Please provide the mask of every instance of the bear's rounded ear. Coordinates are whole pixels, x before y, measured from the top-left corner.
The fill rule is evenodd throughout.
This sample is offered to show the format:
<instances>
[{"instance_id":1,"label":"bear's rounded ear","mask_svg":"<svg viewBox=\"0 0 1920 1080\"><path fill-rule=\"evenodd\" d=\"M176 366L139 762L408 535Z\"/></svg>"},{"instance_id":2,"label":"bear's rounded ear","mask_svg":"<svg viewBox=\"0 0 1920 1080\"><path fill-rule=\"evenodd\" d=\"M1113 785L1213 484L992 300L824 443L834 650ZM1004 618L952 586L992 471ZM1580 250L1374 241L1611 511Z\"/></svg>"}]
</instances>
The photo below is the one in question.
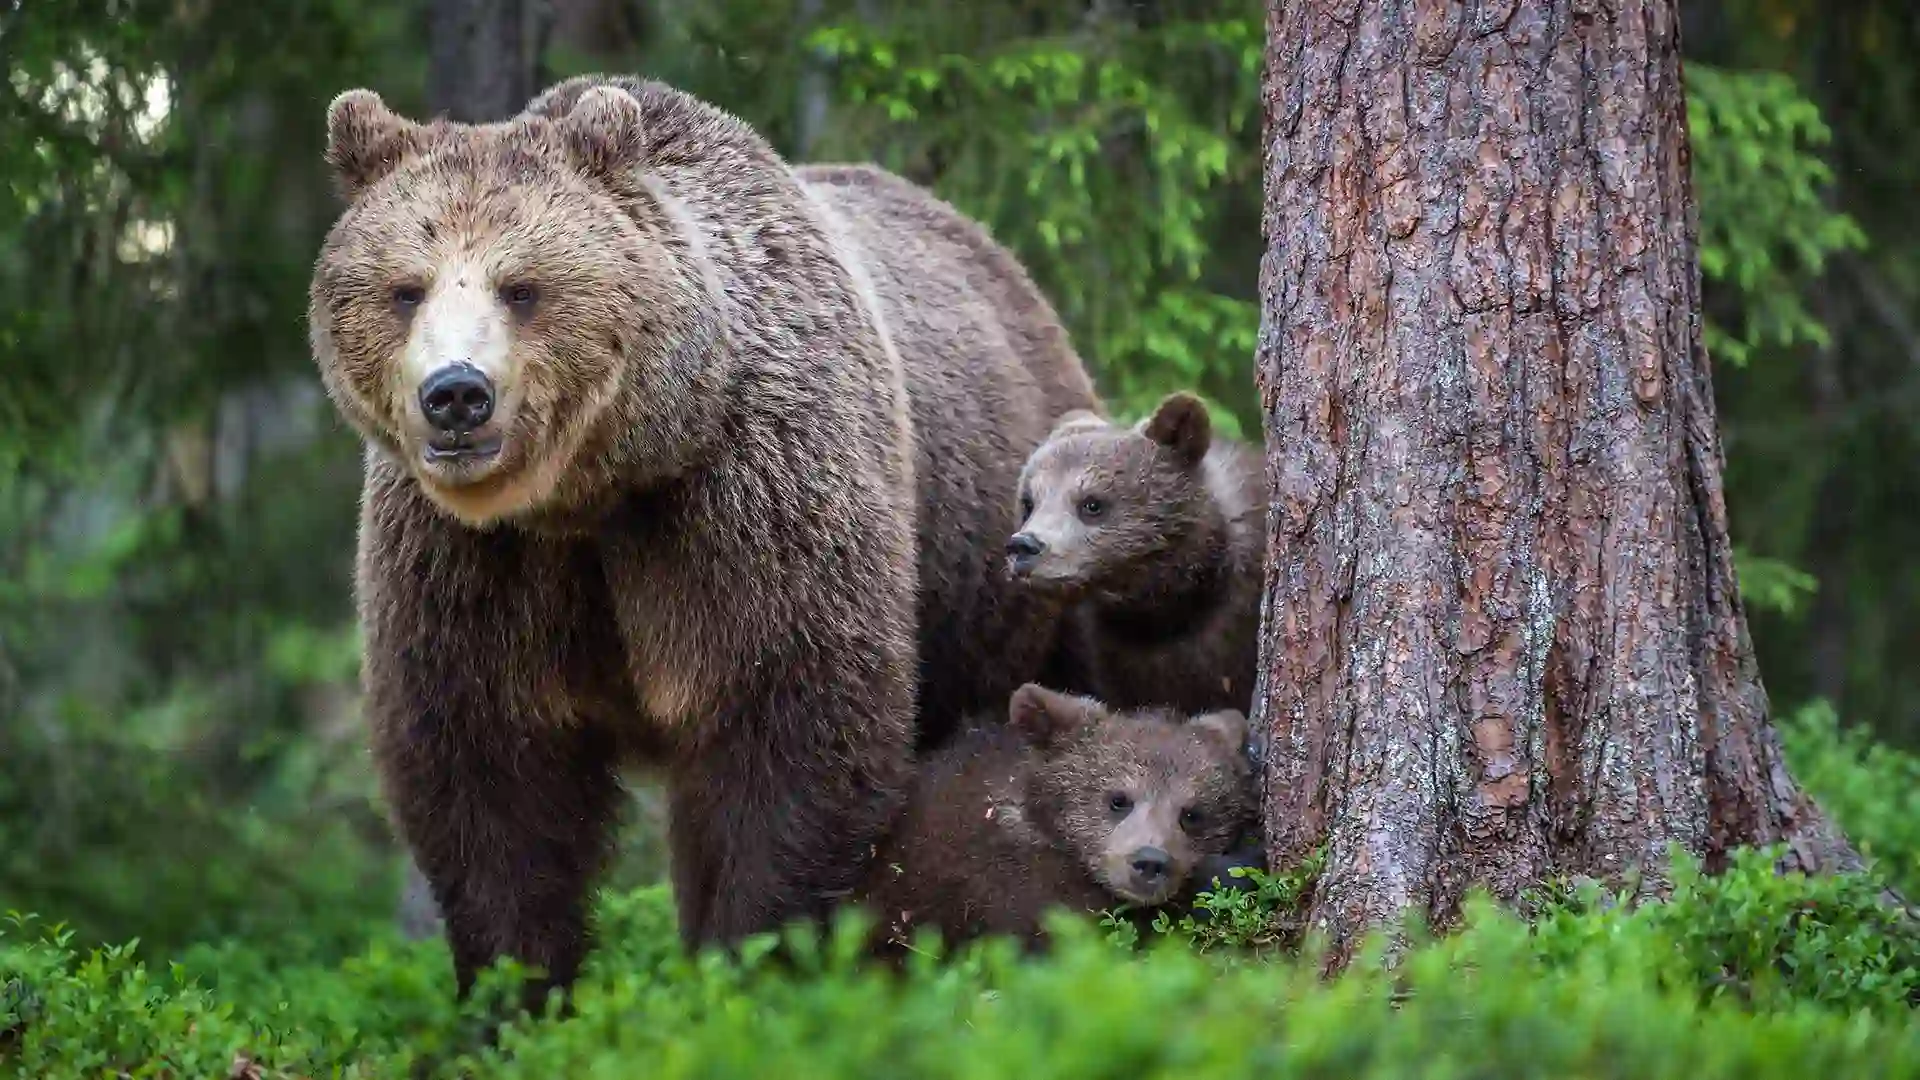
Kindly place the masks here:
<instances>
[{"instance_id":1,"label":"bear's rounded ear","mask_svg":"<svg viewBox=\"0 0 1920 1080\"><path fill-rule=\"evenodd\" d=\"M334 98L328 107L326 161L332 169L342 197L350 201L382 178L418 149L418 126L390 110L378 93L360 87L343 92Z\"/></svg>"},{"instance_id":2,"label":"bear's rounded ear","mask_svg":"<svg viewBox=\"0 0 1920 1080\"><path fill-rule=\"evenodd\" d=\"M1017 689L1010 698L1008 718L1011 726L1029 742L1043 751L1057 749L1076 734L1097 723L1103 714L1100 704L1089 698L1070 696L1028 682Z\"/></svg>"},{"instance_id":3,"label":"bear's rounded ear","mask_svg":"<svg viewBox=\"0 0 1920 1080\"><path fill-rule=\"evenodd\" d=\"M1196 716L1188 724L1206 738L1212 740L1225 752L1231 754L1247 754L1249 747L1249 720L1240 710L1227 709Z\"/></svg>"},{"instance_id":4,"label":"bear's rounded ear","mask_svg":"<svg viewBox=\"0 0 1920 1080\"><path fill-rule=\"evenodd\" d=\"M559 124L576 167L595 178L612 178L638 165L644 154L643 117L640 103L629 93L619 87L601 84L585 90Z\"/></svg>"},{"instance_id":5,"label":"bear's rounded ear","mask_svg":"<svg viewBox=\"0 0 1920 1080\"><path fill-rule=\"evenodd\" d=\"M1153 413L1141 426L1142 433L1150 440L1170 450L1183 467L1191 467L1202 461L1210 447L1211 430L1210 417L1206 405L1195 395L1185 392L1176 392L1165 397Z\"/></svg>"}]
</instances>

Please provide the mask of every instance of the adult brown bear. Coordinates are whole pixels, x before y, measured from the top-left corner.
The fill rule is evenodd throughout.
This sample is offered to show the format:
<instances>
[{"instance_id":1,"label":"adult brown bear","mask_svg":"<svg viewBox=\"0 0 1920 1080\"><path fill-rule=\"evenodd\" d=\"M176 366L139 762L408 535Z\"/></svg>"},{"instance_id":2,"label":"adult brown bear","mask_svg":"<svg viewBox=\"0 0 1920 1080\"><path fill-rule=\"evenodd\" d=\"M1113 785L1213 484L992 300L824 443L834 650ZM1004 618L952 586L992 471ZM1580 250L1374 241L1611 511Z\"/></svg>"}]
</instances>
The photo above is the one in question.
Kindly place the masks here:
<instances>
[{"instance_id":1,"label":"adult brown bear","mask_svg":"<svg viewBox=\"0 0 1920 1080\"><path fill-rule=\"evenodd\" d=\"M1021 464L1061 414L1100 405L1053 311L1012 257L953 208L872 167L790 168L744 123L665 85L589 76L555 86L515 119L494 125L413 124L361 89L331 103L327 155L349 203L318 256L309 305L313 352L332 400L368 442L357 579L374 752L398 822L443 911L463 995L478 968L503 953L547 971L546 986L572 981L585 948L584 900L617 818L619 763L637 758L667 769L673 878L685 940L707 945L828 911L852 884L906 784L914 730L916 661L928 736L1033 678L1052 645L1048 602L1027 598L998 572Z\"/></svg>"}]
</instances>

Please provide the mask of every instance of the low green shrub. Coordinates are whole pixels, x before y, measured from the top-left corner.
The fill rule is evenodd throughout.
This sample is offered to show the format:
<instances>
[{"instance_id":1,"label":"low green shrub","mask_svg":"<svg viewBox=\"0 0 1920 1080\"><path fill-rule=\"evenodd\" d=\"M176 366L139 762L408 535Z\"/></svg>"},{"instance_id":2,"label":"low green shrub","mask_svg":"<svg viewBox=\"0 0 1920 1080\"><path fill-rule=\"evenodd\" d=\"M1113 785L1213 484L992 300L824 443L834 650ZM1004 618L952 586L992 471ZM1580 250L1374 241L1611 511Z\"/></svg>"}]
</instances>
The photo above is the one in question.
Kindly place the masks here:
<instances>
[{"instance_id":1,"label":"low green shrub","mask_svg":"<svg viewBox=\"0 0 1920 1080\"><path fill-rule=\"evenodd\" d=\"M1673 894L1664 902L1633 905L1591 883L1546 898L1532 924L1541 960L1563 967L1591 962L1634 975L1647 974L1666 987L1696 991L1704 1000L1730 998L1764 1010L1811 1002L1834 1009L1905 1016L1920 999L1920 926L1882 901L1880 883L1863 875L1817 877L1775 874L1776 849L1738 851L1728 872L1709 876L1697 861L1676 850L1672 862Z\"/></svg>"},{"instance_id":2,"label":"low green shrub","mask_svg":"<svg viewBox=\"0 0 1920 1080\"><path fill-rule=\"evenodd\" d=\"M381 941L342 965L278 967L240 945L204 949L161 972L144 967L131 947L81 950L56 929L18 921L0 931L0 1072L49 1080L85 1077L626 1077L762 1077L795 1070L808 1077L1174 1076L1185 1077L1610 1076L1643 1078L1920 1076L1920 1030L1908 1010L1920 965L1911 931L1875 903L1867 880L1776 877L1762 851L1711 879L1683 860L1672 903L1632 907L1585 888L1546 898L1532 925L1476 897L1460 933L1410 949L1390 968L1363 960L1336 981L1321 980L1312 961L1245 962L1230 931L1266 935L1252 908L1194 924L1165 923L1135 950L1117 946L1093 919L1060 919L1055 953L1029 961L1004 940L979 943L950 958L917 957L899 977L859 960L859 922L847 918L825 939L794 933L787 964L769 960L773 937L756 938L738 962L681 952L665 888L605 894L597 916L601 940L565 1017L524 1018L504 1029L496 1050L474 1050L478 1010L456 1011L444 946ZM1263 878L1250 896L1289 900L1300 879Z\"/></svg>"},{"instance_id":3,"label":"low green shrub","mask_svg":"<svg viewBox=\"0 0 1920 1080\"><path fill-rule=\"evenodd\" d=\"M1878 742L1860 726L1843 727L1829 703L1817 700L1784 716L1778 724L1786 754L1796 780L1832 815L1858 849L1872 862L1874 871L1911 901L1920 901L1920 756Z\"/></svg>"},{"instance_id":4,"label":"low green shrub","mask_svg":"<svg viewBox=\"0 0 1920 1080\"><path fill-rule=\"evenodd\" d=\"M479 1002L457 1010L444 944L404 942L382 924L348 960L330 963L327 948L299 948L300 931L191 946L165 965L144 963L136 943L96 949L64 928L22 918L0 923L0 1075L52 1080L100 1077L584 1077L665 1076L950 1077L1263 1076L1308 1078L1553 1076L1663 1078L1920 1075L1920 932L1880 901L1876 878L1777 876L1769 851L1749 851L1716 877L1679 855L1669 901L1635 905L1592 884L1550 886L1529 897L1529 920L1474 898L1460 932L1401 952L1391 966L1364 959L1335 981L1321 980L1312 951L1300 958L1301 905L1318 867L1252 878L1253 889L1206 898L1193 916L1160 918L1143 934L1125 920L1062 919L1055 953L1032 961L1003 941L981 942L951 957L917 956L898 978L857 959L858 922L844 921L830 939L792 936L788 965L769 960L773 937L756 939L737 962L682 953L665 887L606 891L596 908L598 943L566 1016L523 1017L502 1030L497 1048L479 1051L480 1015L511 984L512 971L491 972ZM1920 760L1840 732L1830 712L1815 706L1783 721L1783 740L1797 774L1892 882L1913 896L1920 884Z\"/></svg>"},{"instance_id":5,"label":"low green shrub","mask_svg":"<svg viewBox=\"0 0 1920 1080\"><path fill-rule=\"evenodd\" d=\"M1194 911L1176 914L1164 910L1157 913L1148 928L1156 935L1175 935L1199 953L1222 952L1229 958L1272 959L1275 955L1296 952L1302 946L1305 930L1303 910L1310 897L1310 890L1324 865L1325 849L1317 849L1298 867L1284 873L1268 873L1249 867L1234 867L1229 873L1250 883L1250 888L1200 892ZM1101 921L1113 943L1131 948L1141 941L1140 927L1121 910L1102 912Z\"/></svg>"},{"instance_id":6,"label":"low green shrub","mask_svg":"<svg viewBox=\"0 0 1920 1080\"><path fill-rule=\"evenodd\" d=\"M282 952L337 959L359 950L371 925L390 917L399 888L399 865L389 844L373 842L386 829L375 797L370 765L360 745L268 733L258 740L266 749L209 744L199 725L218 709L204 696L184 689L159 706L120 716L74 704L54 724L0 734L0 910L32 910L61 918L86 945L139 938L169 955L198 941L238 938Z\"/></svg>"}]
</instances>

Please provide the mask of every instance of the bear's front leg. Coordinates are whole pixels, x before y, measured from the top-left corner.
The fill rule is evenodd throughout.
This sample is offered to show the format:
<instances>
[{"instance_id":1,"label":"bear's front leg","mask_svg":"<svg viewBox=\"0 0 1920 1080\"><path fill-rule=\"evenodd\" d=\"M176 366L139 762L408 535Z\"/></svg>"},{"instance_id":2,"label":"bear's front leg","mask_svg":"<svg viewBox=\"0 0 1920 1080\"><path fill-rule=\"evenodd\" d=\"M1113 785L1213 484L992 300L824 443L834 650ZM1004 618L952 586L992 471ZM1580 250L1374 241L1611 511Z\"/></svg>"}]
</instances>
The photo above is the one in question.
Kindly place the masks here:
<instances>
[{"instance_id":1,"label":"bear's front leg","mask_svg":"<svg viewBox=\"0 0 1920 1080\"><path fill-rule=\"evenodd\" d=\"M910 691L903 657L881 665L849 663L844 653L831 668L790 655L766 657L755 695L703 725L675 765L670 792L672 867L683 939L688 948L735 945L742 937L801 919L823 920L852 888L903 797L910 766Z\"/></svg>"},{"instance_id":2,"label":"bear's front leg","mask_svg":"<svg viewBox=\"0 0 1920 1080\"><path fill-rule=\"evenodd\" d=\"M600 732L582 727L503 738L474 737L447 714L426 710L404 735L380 741L385 787L404 836L429 883L443 915L461 999L470 995L477 974L503 955L538 970L525 987L522 1005L537 1014L549 991L572 984L587 948L586 901L592 880L601 867L620 805L611 744Z\"/></svg>"},{"instance_id":3,"label":"bear's front leg","mask_svg":"<svg viewBox=\"0 0 1920 1080\"><path fill-rule=\"evenodd\" d=\"M573 706L578 687L602 659L592 653L596 565L590 553L506 529L471 531L438 515L398 471L377 463L369 467L357 576L365 652L364 676L375 758L398 826L432 888L445 922L461 998L470 995L477 972L504 955L545 973L527 986L526 1005L538 1009L548 989L572 982L586 948L585 904L590 881L603 862L621 802L611 734L585 720Z\"/></svg>"}]
</instances>

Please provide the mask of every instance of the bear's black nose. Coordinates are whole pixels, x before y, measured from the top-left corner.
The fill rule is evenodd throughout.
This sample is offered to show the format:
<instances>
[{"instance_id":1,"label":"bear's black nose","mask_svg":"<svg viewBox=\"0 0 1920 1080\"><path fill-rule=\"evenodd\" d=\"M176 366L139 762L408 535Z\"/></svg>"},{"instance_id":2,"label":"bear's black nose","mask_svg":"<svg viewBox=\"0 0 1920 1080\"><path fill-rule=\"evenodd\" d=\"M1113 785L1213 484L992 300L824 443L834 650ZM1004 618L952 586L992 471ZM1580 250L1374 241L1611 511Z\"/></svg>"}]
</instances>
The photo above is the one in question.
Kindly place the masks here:
<instances>
[{"instance_id":1,"label":"bear's black nose","mask_svg":"<svg viewBox=\"0 0 1920 1080\"><path fill-rule=\"evenodd\" d=\"M1018 558L1030 558L1040 556L1046 549L1045 544L1030 533L1024 531L1015 534L1008 540L1006 548L1008 555Z\"/></svg>"},{"instance_id":2,"label":"bear's black nose","mask_svg":"<svg viewBox=\"0 0 1920 1080\"><path fill-rule=\"evenodd\" d=\"M1171 865L1171 859L1167 852L1156 847L1143 847L1133 852L1130 858L1130 866L1137 878L1146 883L1156 882L1165 877Z\"/></svg>"},{"instance_id":3,"label":"bear's black nose","mask_svg":"<svg viewBox=\"0 0 1920 1080\"><path fill-rule=\"evenodd\" d=\"M494 387L486 375L470 364L456 363L440 369L424 380L419 389L419 400L422 411L429 423L439 431L451 434L463 434L483 426L491 416L494 408Z\"/></svg>"}]
</instances>

